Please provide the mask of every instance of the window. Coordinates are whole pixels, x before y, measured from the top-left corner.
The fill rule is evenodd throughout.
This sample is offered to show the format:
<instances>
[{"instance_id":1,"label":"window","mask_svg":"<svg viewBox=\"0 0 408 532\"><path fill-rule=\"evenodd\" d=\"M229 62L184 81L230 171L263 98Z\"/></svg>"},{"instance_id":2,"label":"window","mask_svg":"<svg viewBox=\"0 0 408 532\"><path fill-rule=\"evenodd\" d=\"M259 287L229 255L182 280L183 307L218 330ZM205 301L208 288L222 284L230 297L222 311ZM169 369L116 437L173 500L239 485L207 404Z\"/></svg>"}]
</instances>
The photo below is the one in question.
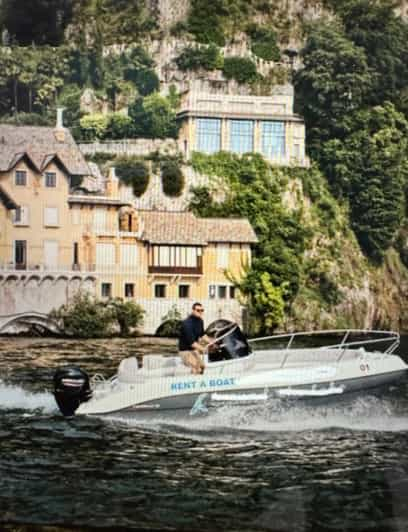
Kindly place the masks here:
<instances>
[{"instance_id":1,"label":"window","mask_svg":"<svg viewBox=\"0 0 408 532\"><path fill-rule=\"evenodd\" d=\"M16 225L25 226L29 225L29 207L27 206L20 206L15 209L14 214L13 223Z\"/></svg>"},{"instance_id":2,"label":"window","mask_svg":"<svg viewBox=\"0 0 408 532\"><path fill-rule=\"evenodd\" d=\"M179 285L178 288L178 292L179 298L189 298L190 286L188 285Z\"/></svg>"},{"instance_id":3,"label":"window","mask_svg":"<svg viewBox=\"0 0 408 532\"><path fill-rule=\"evenodd\" d=\"M165 298L166 296L166 285L164 284L156 284L154 287L154 294L155 298Z\"/></svg>"},{"instance_id":4,"label":"window","mask_svg":"<svg viewBox=\"0 0 408 532\"><path fill-rule=\"evenodd\" d=\"M234 286L230 286L229 289L229 295L230 299L235 299L236 288Z\"/></svg>"},{"instance_id":5,"label":"window","mask_svg":"<svg viewBox=\"0 0 408 532\"><path fill-rule=\"evenodd\" d=\"M227 296L227 287L225 286L220 286L222 285L218 286L218 298L221 299L225 299Z\"/></svg>"},{"instance_id":6,"label":"window","mask_svg":"<svg viewBox=\"0 0 408 532\"><path fill-rule=\"evenodd\" d=\"M253 121L247 120L230 120L230 150L236 153L244 153L253 151L253 136L254 138L253 125L254 125Z\"/></svg>"},{"instance_id":7,"label":"window","mask_svg":"<svg viewBox=\"0 0 408 532\"><path fill-rule=\"evenodd\" d=\"M45 207L44 210L44 225L47 226L54 226L52 227L58 226L58 208L56 207Z\"/></svg>"},{"instance_id":8,"label":"window","mask_svg":"<svg viewBox=\"0 0 408 532\"><path fill-rule=\"evenodd\" d=\"M14 212L14 220L13 220L15 224L21 223L22 219L22 211L21 207L17 207Z\"/></svg>"},{"instance_id":9,"label":"window","mask_svg":"<svg viewBox=\"0 0 408 532\"><path fill-rule=\"evenodd\" d=\"M228 268L229 250L229 245L223 244L217 244L217 267L220 268L224 269Z\"/></svg>"},{"instance_id":10,"label":"window","mask_svg":"<svg viewBox=\"0 0 408 532\"><path fill-rule=\"evenodd\" d=\"M207 153L212 153L220 151L221 147L221 119L198 118L196 124L196 150Z\"/></svg>"},{"instance_id":11,"label":"window","mask_svg":"<svg viewBox=\"0 0 408 532\"><path fill-rule=\"evenodd\" d=\"M266 121L261 123L262 127L262 154L266 157L270 159L283 158L285 155L285 122L272 121L266 122Z\"/></svg>"},{"instance_id":12,"label":"window","mask_svg":"<svg viewBox=\"0 0 408 532\"><path fill-rule=\"evenodd\" d=\"M96 208L94 211L94 218L93 223L94 229L101 231L104 231L106 228L107 212L105 209L101 208Z\"/></svg>"},{"instance_id":13,"label":"window","mask_svg":"<svg viewBox=\"0 0 408 532\"><path fill-rule=\"evenodd\" d=\"M74 269L80 269L78 268L79 264L79 246L78 242L74 242L73 245L73 261Z\"/></svg>"},{"instance_id":14,"label":"window","mask_svg":"<svg viewBox=\"0 0 408 532\"><path fill-rule=\"evenodd\" d=\"M185 246L186 247L178 246L152 246L150 254L150 265L157 267L171 267L194 268L200 267L201 263L202 250L201 247Z\"/></svg>"},{"instance_id":15,"label":"window","mask_svg":"<svg viewBox=\"0 0 408 532\"><path fill-rule=\"evenodd\" d=\"M112 284L110 283L102 283L101 286L101 296L105 298L110 298L112 293Z\"/></svg>"},{"instance_id":16,"label":"window","mask_svg":"<svg viewBox=\"0 0 408 532\"><path fill-rule=\"evenodd\" d=\"M26 269L27 255L27 241L23 240L16 240L14 246L14 257L15 265L16 269Z\"/></svg>"},{"instance_id":17,"label":"window","mask_svg":"<svg viewBox=\"0 0 408 532\"><path fill-rule=\"evenodd\" d=\"M115 266L115 245L108 243L96 243L96 263L97 267L104 266Z\"/></svg>"},{"instance_id":18,"label":"window","mask_svg":"<svg viewBox=\"0 0 408 532\"><path fill-rule=\"evenodd\" d=\"M209 285L209 297L210 299L214 299L216 296L216 286L214 285Z\"/></svg>"},{"instance_id":19,"label":"window","mask_svg":"<svg viewBox=\"0 0 408 532\"><path fill-rule=\"evenodd\" d=\"M15 174L15 185L20 186L26 186L27 184L27 172L25 171L16 171Z\"/></svg>"},{"instance_id":20,"label":"window","mask_svg":"<svg viewBox=\"0 0 408 532\"><path fill-rule=\"evenodd\" d=\"M56 186L56 173L54 172L46 172L45 175L45 186L51 188L57 187Z\"/></svg>"},{"instance_id":21,"label":"window","mask_svg":"<svg viewBox=\"0 0 408 532\"><path fill-rule=\"evenodd\" d=\"M120 265L128 269L135 269L137 266L137 245L133 244L120 244Z\"/></svg>"},{"instance_id":22,"label":"window","mask_svg":"<svg viewBox=\"0 0 408 532\"><path fill-rule=\"evenodd\" d=\"M58 265L59 251L59 246L58 241L50 240L44 240L44 263L47 269L56 269Z\"/></svg>"},{"instance_id":23,"label":"window","mask_svg":"<svg viewBox=\"0 0 408 532\"><path fill-rule=\"evenodd\" d=\"M132 283L125 283L125 287L124 291L126 299L127 298L133 298L134 296L134 284Z\"/></svg>"}]
</instances>

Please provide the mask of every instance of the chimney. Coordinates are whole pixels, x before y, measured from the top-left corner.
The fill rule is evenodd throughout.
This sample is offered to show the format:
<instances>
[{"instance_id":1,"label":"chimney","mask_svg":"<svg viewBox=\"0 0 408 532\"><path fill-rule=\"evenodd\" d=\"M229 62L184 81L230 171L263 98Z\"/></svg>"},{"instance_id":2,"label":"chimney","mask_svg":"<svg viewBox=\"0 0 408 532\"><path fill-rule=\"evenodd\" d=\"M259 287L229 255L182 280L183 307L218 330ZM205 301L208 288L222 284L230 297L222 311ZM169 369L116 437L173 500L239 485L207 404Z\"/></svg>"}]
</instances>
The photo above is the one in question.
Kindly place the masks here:
<instances>
[{"instance_id":1,"label":"chimney","mask_svg":"<svg viewBox=\"0 0 408 532\"><path fill-rule=\"evenodd\" d=\"M58 129L62 129L64 128L63 121L63 113L65 109L66 108L58 107L57 110L57 119L56 128Z\"/></svg>"},{"instance_id":2,"label":"chimney","mask_svg":"<svg viewBox=\"0 0 408 532\"><path fill-rule=\"evenodd\" d=\"M54 135L57 141L61 143L65 142L65 129L63 125L63 114L64 108L57 108L57 120L56 127L54 131Z\"/></svg>"},{"instance_id":3,"label":"chimney","mask_svg":"<svg viewBox=\"0 0 408 532\"><path fill-rule=\"evenodd\" d=\"M110 167L109 171L109 175L106 184L106 196L117 199L119 195L119 181L116 175L115 168L116 167Z\"/></svg>"}]
</instances>

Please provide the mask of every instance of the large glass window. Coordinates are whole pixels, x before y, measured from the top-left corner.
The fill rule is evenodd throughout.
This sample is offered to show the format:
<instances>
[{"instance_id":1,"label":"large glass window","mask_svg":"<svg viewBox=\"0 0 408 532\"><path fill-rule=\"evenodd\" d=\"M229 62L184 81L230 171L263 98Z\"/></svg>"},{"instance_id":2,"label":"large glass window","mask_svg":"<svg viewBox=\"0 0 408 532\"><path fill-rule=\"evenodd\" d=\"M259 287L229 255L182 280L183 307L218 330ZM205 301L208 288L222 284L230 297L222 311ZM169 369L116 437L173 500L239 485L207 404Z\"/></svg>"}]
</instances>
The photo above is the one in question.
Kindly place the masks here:
<instances>
[{"instance_id":1,"label":"large glass window","mask_svg":"<svg viewBox=\"0 0 408 532\"><path fill-rule=\"evenodd\" d=\"M270 159L283 158L285 155L285 123L276 121L266 121L261 123L262 129L262 153L266 158Z\"/></svg>"},{"instance_id":2,"label":"large glass window","mask_svg":"<svg viewBox=\"0 0 408 532\"><path fill-rule=\"evenodd\" d=\"M247 120L230 120L230 150L236 153L244 153L253 151L254 139L254 125L253 121Z\"/></svg>"},{"instance_id":3,"label":"large glass window","mask_svg":"<svg viewBox=\"0 0 408 532\"><path fill-rule=\"evenodd\" d=\"M221 119L198 118L196 125L196 150L207 153L212 153L220 151L221 147Z\"/></svg>"}]
</instances>

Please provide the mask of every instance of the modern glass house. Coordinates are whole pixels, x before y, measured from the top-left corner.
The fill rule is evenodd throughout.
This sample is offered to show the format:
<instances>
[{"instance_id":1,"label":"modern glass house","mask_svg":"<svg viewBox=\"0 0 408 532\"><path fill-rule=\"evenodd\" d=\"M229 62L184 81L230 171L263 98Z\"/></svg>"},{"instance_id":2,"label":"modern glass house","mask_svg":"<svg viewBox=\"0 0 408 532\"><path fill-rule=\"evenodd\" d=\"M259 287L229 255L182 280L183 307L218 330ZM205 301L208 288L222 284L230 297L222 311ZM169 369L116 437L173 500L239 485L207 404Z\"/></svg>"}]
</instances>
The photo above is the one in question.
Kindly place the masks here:
<instances>
[{"instance_id":1,"label":"modern glass house","mask_svg":"<svg viewBox=\"0 0 408 532\"><path fill-rule=\"evenodd\" d=\"M275 87L272 96L247 96L205 93L189 90L183 96L180 111L178 115L181 125L179 137L180 147L187 157L194 151L213 153L223 150L238 153L258 152L271 162L280 165L288 165L309 166L309 161L305 154L305 126L302 118L293 113L293 87L289 85Z\"/></svg>"}]
</instances>

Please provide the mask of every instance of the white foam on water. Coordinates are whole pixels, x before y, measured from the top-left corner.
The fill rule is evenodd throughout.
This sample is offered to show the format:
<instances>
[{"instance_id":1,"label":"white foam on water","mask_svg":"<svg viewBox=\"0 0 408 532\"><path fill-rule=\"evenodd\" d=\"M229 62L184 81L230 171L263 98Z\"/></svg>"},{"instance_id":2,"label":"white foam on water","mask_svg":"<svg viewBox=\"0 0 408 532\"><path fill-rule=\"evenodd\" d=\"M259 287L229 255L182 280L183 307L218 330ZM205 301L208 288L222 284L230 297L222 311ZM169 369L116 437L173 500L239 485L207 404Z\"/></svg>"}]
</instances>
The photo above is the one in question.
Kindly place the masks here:
<instances>
[{"instance_id":1,"label":"white foam on water","mask_svg":"<svg viewBox=\"0 0 408 532\"><path fill-rule=\"evenodd\" d=\"M346 405L336 404L324 406L284 405L278 401L273 404L269 404L253 406L224 406L206 415L176 417L169 414L157 414L151 418L124 420L127 425L159 430L160 428L173 429L182 428L188 432L198 432L224 431L281 432L320 431L336 428L359 431L374 431L395 432L408 431L408 412L396 412L393 404L386 400L373 397L367 397L354 400Z\"/></svg>"},{"instance_id":2,"label":"white foam on water","mask_svg":"<svg viewBox=\"0 0 408 532\"><path fill-rule=\"evenodd\" d=\"M31 411L40 409L46 412L53 412L56 408L55 401L51 393L42 392L38 393L31 393L18 386L11 385L7 385L0 381L0 410L19 409Z\"/></svg>"}]
</instances>

